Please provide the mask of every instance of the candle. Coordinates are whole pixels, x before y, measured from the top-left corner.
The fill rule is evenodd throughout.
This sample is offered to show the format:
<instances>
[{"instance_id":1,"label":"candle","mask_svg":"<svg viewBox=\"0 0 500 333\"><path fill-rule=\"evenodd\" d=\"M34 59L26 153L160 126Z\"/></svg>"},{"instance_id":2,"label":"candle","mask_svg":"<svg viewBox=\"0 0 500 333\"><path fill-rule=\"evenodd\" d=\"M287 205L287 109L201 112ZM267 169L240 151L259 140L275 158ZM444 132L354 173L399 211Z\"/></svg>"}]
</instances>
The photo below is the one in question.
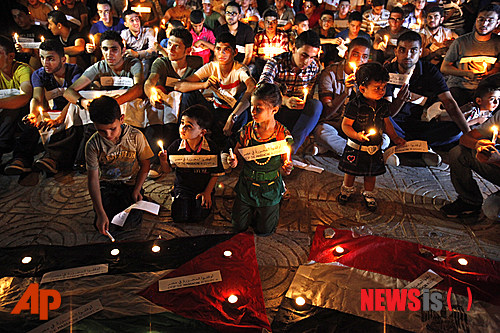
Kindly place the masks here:
<instances>
[{"instance_id":1,"label":"candle","mask_svg":"<svg viewBox=\"0 0 500 333\"><path fill-rule=\"evenodd\" d=\"M305 305L306 301L303 297L300 296L295 299L295 303L299 306L301 306Z\"/></svg>"},{"instance_id":2,"label":"candle","mask_svg":"<svg viewBox=\"0 0 500 333\"><path fill-rule=\"evenodd\" d=\"M289 146L287 146L286 159L286 160L291 162L291 147Z\"/></svg>"},{"instance_id":3,"label":"candle","mask_svg":"<svg viewBox=\"0 0 500 333\"><path fill-rule=\"evenodd\" d=\"M457 260L459 264L464 266L468 264L468 263L467 259L463 258L460 258Z\"/></svg>"},{"instance_id":4,"label":"candle","mask_svg":"<svg viewBox=\"0 0 500 333\"><path fill-rule=\"evenodd\" d=\"M376 130L372 128L373 129L370 129L366 135L366 137L368 137L377 133L377 132Z\"/></svg>"},{"instance_id":5,"label":"candle","mask_svg":"<svg viewBox=\"0 0 500 333\"><path fill-rule=\"evenodd\" d=\"M343 252L345 251L343 247L339 246L335 247L335 252L339 254L345 253Z\"/></svg>"},{"instance_id":6,"label":"candle","mask_svg":"<svg viewBox=\"0 0 500 333\"><path fill-rule=\"evenodd\" d=\"M45 40L44 36L40 36L42 37L40 39L42 43L46 41Z\"/></svg>"},{"instance_id":7,"label":"candle","mask_svg":"<svg viewBox=\"0 0 500 333\"><path fill-rule=\"evenodd\" d=\"M123 47L125 50L126 48L126 44L127 46L125 39L122 39Z\"/></svg>"},{"instance_id":8,"label":"candle","mask_svg":"<svg viewBox=\"0 0 500 333\"><path fill-rule=\"evenodd\" d=\"M418 27L419 25L419 31L422 27L422 22L420 18L418 18L417 21Z\"/></svg>"},{"instance_id":9,"label":"candle","mask_svg":"<svg viewBox=\"0 0 500 333\"><path fill-rule=\"evenodd\" d=\"M157 143L161 150L159 150L163 152L164 151L163 142L162 140L158 140L158 141Z\"/></svg>"},{"instance_id":10,"label":"candle","mask_svg":"<svg viewBox=\"0 0 500 333\"><path fill-rule=\"evenodd\" d=\"M387 35L384 36L385 47L387 48L389 39L389 36Z\"/></svg>"},{"instance_id":11,"label":"candle","mask_svg":"<svg viewBox=\"0 0 500 333\"><path fill-rule=\"evenodd\" d=\"M150 99L153 103L158 102L159 102L159 97L157 89L154 87L152 88L151 89Z\"/></svg>"},{"instance_id":12,"label":"candle","mask_svg":"<svg viewBox=\"0 0 500 333\"><path fill-rule=\"evenodd\" d=\"M55 4L54 8L57 12L58 9L58 6L56 5Z\"/></svg>"},{"instance_id":13,"label":"candle","mask_svg":"<svg viewBox=\"0 0 500 333\"><path fill-rule=\"evenodd\" d=\"M485 62L482 63L483 68L483 72L486 73L487 71L488 64Z\"/></svg>"},{"instance_id":14,"label":"candle","mask_svg":"<svg viewBox=\"0 0 500 333\"><path fill-rule=\"evenodd\" d=\"M14 38L16 43L19 43L19 35L16 33L14 33Z\"/></svg>"},{"instance_id":15,"label":"candle","mask_svg":"<svg viewBox=\"0 0 500 333\"><path fill-rule=\"evenodd\" d=\"M349 65L353 71L353 74L355 74L357 69L356 63L354 62L349 62Z\"/></svg>"},{"instance_id":16,"label":"candle","mask_svg":"<svg viewBox=\"0 0 500 333\"><path fill-rule=\"evenodd\" d=\"M370 35L372 35L374 31L374 24L372 21L370 24Z\"/></svg>"},{"instance_id":17,"label":"candle","mask_svg":"<svg viewBox=\"0 0 500 333\"><path fill-rule=\"evenodd\" d=\"M112 236L108 230L105 231L107 235L113 243L114 241L115 243L115 240L113 236Z\"/></svg>"},{"instance_id":18,"label":"candle","mask_svg":"<svg viewBox=\"0 0 500 333\"><path fill-rule=\"evenodd\" d=\"M40 116L41 121L43 121L44 117L43 116L43 107L39 106L41 107L38 107L38 111Z\"/></svg>"},{"instance_id":19,"label":"candle","mask_svg":"<svg viewBox=\"0 0 500 333\"><path fill-rule=\"evenodd\" d=\"M113 249L110 251L111 255L116 256L120 253L119 249L115 249L117 248Z\"/></svg>"},{"instance_id":20,"label":"candle","mask_svg":"<svg viewBox=\"0 0 500 333\"><path fill-rule=\"evenodd\" d=\"M238 297L235 295L230 295L227 299L228 302L232 304L236 303L238 301Z\"/></svg>"},{"instance_id":21,"label":"candle","mask_svg":"<svg viewBox=\"0 0 500 333\"><path fill-rule=\"evenodd\" d=\"M234 160L235 158L235 154L234 156L233 150L234 149L230 148L229 149L230 158Z\"/></svg>"},{"instance_id":22,"label":"candle","mask_svg":"<svg viewBox=\"0 0 500 333\"><path fill-rule=\"evenodd\" d=\"M157 27L154 28L155 36L154 34L155 40L157 40L159 28Z\"/></svg>"},{"instance_id":23,"label":"candle","mask_svg":"<svg viewBox=\"0 0 500 333\"><path fill-rule=\"evenodd\" d=\"M308 89L306 86L304 89L304 97L303 99L305 102L308 94Z\"/></svg>"},{"instance_id":24,"label":"candle","mask_svg":"<svg viewBox=\"0 0 500 333\"><path fill-rule=\"evenodd\" d=\"M228 250L227 250L223 252L223 255L226 257L231 257L232 255L232 251Z\"/></svg>"},{"instance_id":25,"label":"candle","mask_svg":"<svg viewBox=\"0 0 500 333\"><path fill-rule=\"evenodd\" d=\"M95 40L93 35L91 34L89 34L89 38L93 45L94 48L95 46Z\"/></svg>"},{"instance_id":26,"label":"candle","mask_svg":"<svg viewBox=\"0 0 500 333\"><path fill-rule=\"evenodd\" d=\"M165 18L164 20L163 18L162 21L161 21L163 26L165 26L166 22Z\"/></svg>"},{"instance_id":27,"label":"candle","mask_svg":"<svg viewBox=\"0 0 500 333\"><path fill-rule=\"evenodd\" d=\"M32 258L32 257L27 256L25 257L20 261L24 264L27 264L31 262Z\"/></svg>"},{"instance_id":28,"label":"candle","mask_svg":"<svg viewBox=\"0 0 500 333\"><path fill-rule=\"evenodd\" d=\"M496 142L498 134L498 127L496 126L492 126L491 129L493 132L492 140L491 140L495 145L496 143Z\"/></svg>"},{"instance_id":29,"label":"candle","mask_svg":"<svg viewBox=\"0 0 500 333\"><path fill-rule=\"evenodd\" d=\"M151 250L156 253L160 251L161 250L160 246L156 245L154 245Z\"/></svg>"}]
</instances>

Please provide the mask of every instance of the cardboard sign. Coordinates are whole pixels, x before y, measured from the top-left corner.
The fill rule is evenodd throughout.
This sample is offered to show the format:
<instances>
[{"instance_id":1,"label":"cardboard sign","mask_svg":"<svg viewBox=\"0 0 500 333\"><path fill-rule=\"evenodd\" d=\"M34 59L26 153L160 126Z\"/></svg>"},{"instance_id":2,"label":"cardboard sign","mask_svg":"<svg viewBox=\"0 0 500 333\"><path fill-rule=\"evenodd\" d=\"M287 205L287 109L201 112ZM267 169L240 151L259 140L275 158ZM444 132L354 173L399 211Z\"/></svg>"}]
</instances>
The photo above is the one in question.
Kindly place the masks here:
<instances>
[{"instance_id":1,"label":"cardboard sign","mask_svg":"<svg viewBox=\"0 0 500 333\"><path fill-rule=\"evenodd\" d=\"M161 280L159 282L159 291L166 291L183 288L202 285L212 283L218 282L222 281L221 275L219 270L214 271L191 275Z\"/></svg>"},{"instance_id":2,"label":"cardboard sign","mask_svg":"<svg viewBox=\"0 0 500 333\"><path fill-rule=\"evenodd\" d=\"M217 167L217 155L169 155L170 164L180 168L208 168Z\"/></svg>"},{"instance_id":3,"label":"cardboard sign","mask_svg":"<svg viewBox=\"0 0 500 333\"><path fill-rule=\"evenodd\" d=\"M96 275L100 274L104 274L108 272L108 264L99 264L97 265L93 265L68 269L59 270L46 273L43 275L40 284L56 281L72 279L88 276Z\"/></svg>"},{"instance_id":4,"label":"cardboard sign","mask_svg":"<svg viewBox=\"0 0 500 333\"><path fill-rule=\"evenodd\" d=\"M243 53L244 55L245 51L245 47L246 46L236 45L236 51L237 49L238 53Z\"/></svg>"},{"instance_id":5,"label":"cardboard sign","mask_svg":"<svg viewBox=\"0 0 500 333\"><path fill-rule=\"evenodd\" d=\"M288 144L285 139L279 141L243 148L239 148L239 152L246 161L251 161L255 160L289 153L289 148Z\"/></svg>"},{"instance_id":6,"label":"cardboard sign","mask_svg":"<svg viewBox=\"0 0 500 333\"><path fill-rule=\"evenodd\" d=\"M173 87L175 83L179 82L179 79L171 77L167 77L166 79L165 86L168 86Z\"/></svg>"},{"instance_id":7,"label":"cardboard sign","mask_svg":"<svg viewBox=\"0 0 500 333\"><path fill-rule=\"evenodd\" d=\"M428 152L428 146L426 141L418 140L412 140L414 141L409 141L405 144L401 146L393 146L389 148L385 151L383 155L384 159L384 163L386 161L388 157L396 153L418 152Z\"/></svg>"},{"instance_id":8,"label":"cardboard sign","mask_svg":"<svg viewBox=\"0 0 500 333\"><path fill-rule=\"evenodd\" d=\"M107 77L102 77L100 78L100 82L102 86L108 86L127 87L131 87L135 84L134 83L133 79L128 77L119 77L105 76Z\"/></svg>"},{"instance_id":9,"label":"cardboard sign","mask_svg":"<svg viewBox=\"0 0 500 333\"><path fill-rule=\"evenodd\" d=\"M397 85L401 86L408 83L410 79L411 75L409 74L403 74L393 73L389 73L389 75L390 79L388 83L390 84Z\"/></svg>"},{"instance_id":10,"label":"cardboard sign","mask_svg":"<svg viewBox=\"0 0 500 333\"><path fill-rule=\"evenodd\" d=\"M58 97L59 97L63 96L64 92L65 92L66 88L56 88L54 89L49 91L45 91L45 96L47 100L52 100Z\"/></svg>"},{"instance_id":11,"label":"cardboard sign","mask_svg":"<svg viewBox=\"0 0 500 333\"><path fill-rule=\"evenodd\" d=\"M404 287L406 289L410 289L415 288L420 290L425 289L429 289L433 287L439 283L444 279L436 273L430 269L416 279Z\"/></svg>"},{"instance_id":12,"label":"cardboard sign","mask_svg":"<svg viewBox=\"0 0 500 333\"><path fill-rule=\"evenodd\" d=\"M233 108L236 105L237 101L234 97L230 95L228 91L224 90L221 88L216 89L212 87L209 88L220 98L220 99L224 101Z\"/></svg>"},{"instance_id":13,"label":"cardboard sign","mask_svg":"<svg viewBox=\"0 0 500 333\"><path fill-rule=\"evenodd\" d=\"M53 333L58 332L63 329L71 325L104 309L99 299L97 299L73 310L65 314L59 316L47 322L28 332L29 333Z\"/></svg>"}]
</instances>

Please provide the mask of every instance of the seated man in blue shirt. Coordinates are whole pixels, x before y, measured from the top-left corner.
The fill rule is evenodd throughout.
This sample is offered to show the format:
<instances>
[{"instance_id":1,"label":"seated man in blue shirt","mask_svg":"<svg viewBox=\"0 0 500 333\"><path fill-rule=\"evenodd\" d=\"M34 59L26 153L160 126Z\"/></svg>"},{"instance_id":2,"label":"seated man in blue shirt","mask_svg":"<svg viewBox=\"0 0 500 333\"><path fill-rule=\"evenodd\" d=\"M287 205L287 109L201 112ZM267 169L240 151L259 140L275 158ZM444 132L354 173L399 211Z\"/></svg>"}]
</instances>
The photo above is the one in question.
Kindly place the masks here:
<instances>
[{"instance_id":1,"label":"seated man in blue shirt","mask_svg":"<svg viewBox=\"0 0 500 333\"><path fill-rule=\"evenodd\" d=\"M97 5L97 10L99 17L99 21L93 24L90 30L90 34L95 35L93 34L102 33L109 30L120 32L126 28L122 19L118 18L112 17L111 10L112 8L110 2L106 0L98 0Z\"/></svg>"}]
</instances>

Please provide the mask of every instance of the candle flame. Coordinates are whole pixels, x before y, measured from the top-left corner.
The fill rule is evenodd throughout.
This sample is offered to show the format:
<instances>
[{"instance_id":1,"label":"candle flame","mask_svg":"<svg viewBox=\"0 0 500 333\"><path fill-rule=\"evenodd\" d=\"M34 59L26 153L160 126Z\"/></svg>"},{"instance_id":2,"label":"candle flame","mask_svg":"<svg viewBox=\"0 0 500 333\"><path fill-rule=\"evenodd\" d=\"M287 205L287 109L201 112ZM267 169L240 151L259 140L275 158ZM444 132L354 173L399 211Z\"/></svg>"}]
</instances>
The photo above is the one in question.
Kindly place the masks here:
<instances>
[{"instance_id":1,"label":"candle flame","mask_svg":"<svg viewBox=\"0 0 500 333\"><path fill-rule=\"evenodd\" d=\"M483 61L482 65L483 67L484 72L486 73L487 72L487 68L488 64L487 63Z\"/></svg>"},{"instance_id":2,"label":"candle flame","mask_svg":"<svg viewBox=\"0 0 500 333\"><path fill-rule=\"evenodd\" d=\"M158 140L158 142L157 143L161 150L162 151L164 151L163 142L162 140Z\"/></svg>"},{"instance_id":3,"label":"candle flame","mask_svg":"<svg viewBox=\"0 0 500 333\"><path fill-rule=\"evenodd\" d=\"M154 30L156 34L158 33L159 29L158 27L155 27Z\"/></svg>"},{"instance_id":4,"label":"candle flame","mask_svg":"<svg viewBox=\"0 0 500 333\"><path fill-rule=\"evenodd\" d=\"M376 130L372 128L373 129L370 129L366 135L367 137L373 135L377 133L377 132Z\"/></svg>"},{"instance_id":5,"label":"candle flame","mask_svg":"<svg viewBox=\"0 0 500 333\"><path fill-rule=\"evenodd\" d=\"M38 107L38 110L41 115L43 111L43 107L39 106L41 107Z\"/></svg>"},{"instance_id":6,"label":"candle flame","mask_svg":"<svg viewBox=\"0 0 500 333\"><path fill-rule=\"evenodd\" d=\"M42 43L46 41L45 40L44 36L40 36L42 37L40 38Z\"/></svg>"},{"instance_id":7,"label":"candle flame","mask_svg":"<svg viewBox=\"0 0 500 333\"><path fill-rule=\"evenodd\" d=\"M420 18L418 18L417 21L418 25L421 26L421 22L422 22Z\"/></svg>"},{"instance_id":8,"label":"candle flame","mask_svg":"<svg viewBox=\"0 0 500 333\"><path fill-rule=\"evenodd\" d=\"M16 33L14 33L14 38L17 44L19 42L18 37L19 39L19 35Z\"/></svg>"},{"instance_id":9,"label":"candle flame","mask_svg":"<svg viewBox=\"0 0 500 333\"><path fill-rule=\"evenodd\" d=\"M154 87L152 88L151 89L150 100L153 102L159 102L160 98L159 100L159 95L158 90Z\"/></svg>"},{"instance_id":10,"label":"candle flame","mask_svg":"<svg viewBox=\"0 0 500 333\"><path fill-rule=\"evenodd\" d=\"M349 62L349 65L353 71L355 73L357 69L356 63L354 62Z\"/></svg>"},{"instance_id":11,"label":"candle flame","mask_svg":"<svg viewBox=\"0 0 500 333\"><path fill-rule=\"evenodd\" d=\"M389 36L387 35L385 35L384 38L385 43L387 44L389 40Z\"/></svg>"},{"instance_id":12,"label":"candle flame","mask_svg":"<svg viewBox=\"0 0 500 333\"><path fill-rule=\"evenodd\" d=\"M307 97L308 93L308 89L306 86L304 89L304 99L303 100L305 101Z\"/></svg>"},{"instance_id":13,"label":"candle flame","mask_svg":"<svg viewBox=\"0 0 500 333\"><path fill-rule=\"evenodd\" d=\"M58 9L58 6L56 6L58 5L54 6L54 8L57 12Z\"/></svg>"}]
</instances>

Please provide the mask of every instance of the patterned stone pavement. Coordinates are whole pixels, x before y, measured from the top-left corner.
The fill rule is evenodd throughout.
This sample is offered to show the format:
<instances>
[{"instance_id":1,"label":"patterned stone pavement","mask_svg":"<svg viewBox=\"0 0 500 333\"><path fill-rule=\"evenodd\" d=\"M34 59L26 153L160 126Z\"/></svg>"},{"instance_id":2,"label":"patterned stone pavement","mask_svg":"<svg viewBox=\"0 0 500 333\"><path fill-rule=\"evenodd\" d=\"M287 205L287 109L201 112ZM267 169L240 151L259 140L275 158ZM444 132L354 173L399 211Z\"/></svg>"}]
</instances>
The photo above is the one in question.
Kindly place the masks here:
<instances>
[{"instance_id":1,"label":"patterned stone pavement","mask_svg":"<svg viewBox=\"0 0 500 333\"><path fill-rule=\"evenodd\" d=\"M359 193L347 206L341 206L335 201L343 178L337 167L337 160L331 157L305 157L307 162L324 167L326 172L319 174L297 169L285 179L292 198L282 203L280 224L276 233L268 237L256 237L257 256L268 314L271 321L299 265L306 262L315 228L319 225L328 225L343 229L356 228L362 232L415 242L434 247L496 260L500 260L500 226L484 217L471 221L450 220L442 218L438 209L447 200L455 199L447 165L438 168L418 167L388 167L388 172L377 180L379 211L370 214L364 207ZM96 233L92 226L94 214L84 175L67 172L50 177L40 174L33 174L26 178L0 176L0 248L36 244L48 244L69 246L91 243L108 242L107 238ZM173 175L164 176L156 181L148 180L145 185L146 198L162 205L159 216L146 214L140 229L116 235L117 240L143 240L155 238L159 235L167 239L178 237L231 232L230 223L230 213L234 197L233 188L237 180L237 171L230 175L222 178L217 187L214 214L202 224L173 224L168 213L171 202L170 192L173 182ZM499 190L494 185L479 180L485 195ZM32 183L30 187L18 184Z\"/></svg>"}]
</instances>

